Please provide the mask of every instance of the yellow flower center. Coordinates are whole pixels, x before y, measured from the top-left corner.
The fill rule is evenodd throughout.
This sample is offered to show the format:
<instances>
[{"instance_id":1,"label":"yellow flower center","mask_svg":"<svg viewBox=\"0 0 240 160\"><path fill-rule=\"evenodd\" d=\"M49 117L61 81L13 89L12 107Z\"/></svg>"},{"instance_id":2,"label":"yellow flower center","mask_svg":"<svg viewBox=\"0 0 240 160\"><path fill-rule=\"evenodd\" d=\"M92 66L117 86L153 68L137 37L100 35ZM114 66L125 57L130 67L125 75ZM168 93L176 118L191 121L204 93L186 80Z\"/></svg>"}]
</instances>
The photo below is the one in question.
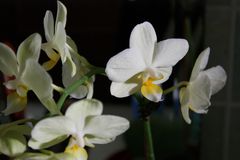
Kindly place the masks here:
<instances>
[{"instance_id":1,"label":"yellow flower center","mask_svg":"<svg viewBox=\"0 0 240 160\"><path fill-rule=\"evenodd\" d=\"M55 66L60 58L60 55L54 51L52 52L50 53L52 54L48 54L48 55L50 59L50 60L44 63L43 64L43 68L44 66L45 70L49 71L50 70Z\"/></svg>"},{"instance_id":2,"label":"yellow flower center","mask_svg":"<svg viewBox=\"0 0 240 160\"><path fill-rule=\"evenodd\" d=\"M154 79L155 81L156 79L150 77L144 82L143 83L141 89L141 91L142 95L148 99L152 99L150 100L154 99L150 97L155 97L155 95L162 94L163 91L161 87L153 83Z\"/></svg>"},{"instance_id":3,"label":"yellow flower center","mask_svg":"<svg viewBox=\"0 0 240 160\"><path fill-rule=\"evenodd\" d=\"M150 77L151 78L146 79L148 80L144 82L143 85L146 86L150 86L154 84L152 83L154 80L154 79Z\"/></svg>"},{"instance_id":4,"label":"yellow flower center","mask_svg":"<svg viewBox=\"0 0 240 160\"><path fill-rule=\"evenodd\" d=\"M78 151L80 147L79 146L75 144L76 145L74 145L71 147L67 147L65 151L66 152L74 152L72 153L78 152Z\"/></svg>"},{"instance_id":5,"label":"yellow flower center","mask_svg":"<svg viewBox=\"0 0 240 160\"><path fill-rule=\"evenodd\" d=\"M59 60L60 56L56 50L54 50L50 55L49 53L49 58L53 61L57 62Z\"/></svg>"},{"instance_id":6,"label":"yellow flower center","mask_svg":"<svg viewBox=\"0 0 240 160\"><path fill-rule=\"evenodd\" d=\"M74 144L74 145L66 147L65 151L64 152L72 155L73 156L82 160L87 160L88 156L88 155L85 149L81 147L76 144Z\"/></svg>"}]
</instances>

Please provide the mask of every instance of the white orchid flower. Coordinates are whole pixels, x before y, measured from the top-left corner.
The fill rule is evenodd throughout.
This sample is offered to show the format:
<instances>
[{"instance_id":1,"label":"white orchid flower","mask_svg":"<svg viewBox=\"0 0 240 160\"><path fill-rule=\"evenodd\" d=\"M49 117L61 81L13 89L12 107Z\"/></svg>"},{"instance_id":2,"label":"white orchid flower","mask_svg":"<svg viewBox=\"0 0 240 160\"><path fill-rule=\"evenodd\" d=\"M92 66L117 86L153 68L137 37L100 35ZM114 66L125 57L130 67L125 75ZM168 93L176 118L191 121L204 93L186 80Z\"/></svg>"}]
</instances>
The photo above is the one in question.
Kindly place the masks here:
<instances>
[{"instance_id":1,"label":"white orchid flower","mask_svg":"<svg viewBox=\"0 0 240 160\"><path fill-rule=\"evenodd\" d=\"M53 15L51 11L47 11L44 18L44 27L45 35L47 42L42 44L42 48L46 53L50 59L50 60L44 63L43 65L46 70L49 70L53 68L57 63L60 58L61 58L63 64L67 60L70 62L71 66L71 76L75 75L76 71L76 67L72 59L67 43L67 37L65 29L67 18L67 10L65 6L59 1L57 1L58 6L56 20L54 24L54 20Z\"/></svg>"},{"instance_id":2,"label":"white orchid flower","mask_svg":"<svg viewBox=\"0 0 240 160\"><path fill-rule=\"evenodd\" d=\"M205 69L207 65L210 52L210 48L207 48L199 55L196 61L193 69L191 75L189 83L186 87L181 88L180 92L180 96L181 110L185 121L190 124L191 123L191 119L189 117L189 109L197 113L207 113L208 109L208 108L211 104L210 101L210 97L214 94L216 93L223 88L226 82L227 76L223 68L220 66L213 67L209 69L205 70L203 69Z\"/></svg>"},{"instance_id":3,"label":"white orchid flower","mask_svg":"<svg viewBox=\"0 0 240 160\"><path fill-rule=\"evenodd\" d=\"M70 105L65 114L65 116L58 116L45 119L36 124L31 133L32 137L28 144L31 148L36 149L45 148L51 146L60 142L70 136L71 136L70 140L65 152L80 156L79 153L84 157L88 156L87 155L83 148L86 146L94 147L94 144L105 144L110 142L114 140L116 136L120 135L127 130L129 126L129 122L124 118L116 116L106 115L102 115L103 107L101 102L97 100L91 99L92 100L87 99L81 100Z\"/></svg>"},{"instance_id":4,"label":"white orchid flower","mask_svg":"<svg viewBox=\"0 0 240 160\"><path fill-rule=\"evenodd\" d=\"M0 153L4 154L11 157L18 155L22 153L26 150L27 147L26 142L27 144L26 139L24 135L30 135L31 129L29 126L25 125L19 125L8 123L6 124L4 124L0 125Z\"/></svg>"},{"instance_id":5,"label":"white orchid flower","mask_svg":"<svg viewBox=\"0 0 240 160\"><path fill-rule=\"evenodd\" d=\"M78 54L78 50L76 45L73 40L69 37L68 36L67 41L68 43L70 48L72 48L72 50L70 50L73 60L76 66L76 73L72 78L71 74L70 69L71 71L71 65L70 61L67 61L63 64L62 69L62 79L64 87L68 87L78 80L82 78L86 74L90 71L90 65L86 59ZM95 77L93 76L82 85L81 85L77 88L76 88L74 92L70 94L70 96L77 99L81 99L85 97L89 99L92 98L93 94L93 85Z\"/></svg>"},{"instance_id":6,"label":"white orchid flower","mask_svg":"<svg viewBox=\"0 0 240 160\"><path fill-rule=\"evenodd\" d=\"M152 25L148 22L144 22L144 23L137 25L133 30L130 37L130 48L123 51L111 58L108 62L106 68L106 72L109 78L109 79L113 81L111 85L111 94L117 97L126 97L136 92L141 91L142 95L146 98L151 101L157 102L161 100L162 94L163 91L159 85L166 81L169 77L172 71L172 67L181 59L184 57L188 50L189 46L187 41L183 39L168 39L157 43L157 39L155 31Z\"/></svg>"},{"instance_id":7,"label":"white orchid flower","mask_svg":"<svg viewBox=\"0 0 240 160\"><path fill-rule=\"evenodd\" d=\"M24 109L27 103L27 94L29 90L32 90L43 104L47 108L53 113L58 112L53 109L57 107L52 97L53 97L51 83L52 85L52 79L48 74L41 66L38 62L41 46L41 36L36 33L30 36L20 44L16 56L13 50L4 44L0 43L0 70L5 74L9 76L13 76L16 78L13 80L11 80L5 83L5 85L8 89L15 90L14 92L9 94L7 98L7 108L2 112L6 115L20 111Z\"/></svg>"}]
</instances>

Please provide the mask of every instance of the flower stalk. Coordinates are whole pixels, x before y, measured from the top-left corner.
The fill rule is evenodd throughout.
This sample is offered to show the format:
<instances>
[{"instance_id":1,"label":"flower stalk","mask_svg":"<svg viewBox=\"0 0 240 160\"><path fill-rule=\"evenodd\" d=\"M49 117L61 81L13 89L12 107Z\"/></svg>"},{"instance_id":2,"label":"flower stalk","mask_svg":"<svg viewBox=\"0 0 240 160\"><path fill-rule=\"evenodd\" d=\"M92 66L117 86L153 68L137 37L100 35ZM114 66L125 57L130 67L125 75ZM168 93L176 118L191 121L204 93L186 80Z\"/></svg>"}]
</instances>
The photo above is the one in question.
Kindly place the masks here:
<instances>
[{"instance_id":1,"label":"flower stalk","mask_svg":"<svg viewBox=\"0 0 240 160\"><path fill-rule=\"evenodd\" d=\"M155 160L154 149L152 136L151 127L150 120L150 116L146 117L143 121L144 121L144 130L145 146L145 154L146 160Z\"/></svg>"},{"instance_id":2,"label":"flower stalk","mask_svg":"<svg viewBox=\"0 0 240 160\"><path fill-rule=\"evenodd\" d=\"M155 160L154 148L152 135L150 119L150 116L152 112L152 108L149 105L149 101L145 99L145 98L138 94L135 94L134 96L138 102L139 106L140 118L142 119L144 128L144 139L145 155L145 159L148 160Z\"/></svg>"},{"instance_id":3,"label":"flower stalk","mask_svg":"<svg viewBox=\"0 0 240 160\"><path fill-rule=\"evenodd\" d=\"M182 81L180 82L174 86L171 87L166 89L163 91L163 95L166 95L172 92L176 89L183 86L187 86L189 82L185 81Z\"/></svg>"}]
</instances>

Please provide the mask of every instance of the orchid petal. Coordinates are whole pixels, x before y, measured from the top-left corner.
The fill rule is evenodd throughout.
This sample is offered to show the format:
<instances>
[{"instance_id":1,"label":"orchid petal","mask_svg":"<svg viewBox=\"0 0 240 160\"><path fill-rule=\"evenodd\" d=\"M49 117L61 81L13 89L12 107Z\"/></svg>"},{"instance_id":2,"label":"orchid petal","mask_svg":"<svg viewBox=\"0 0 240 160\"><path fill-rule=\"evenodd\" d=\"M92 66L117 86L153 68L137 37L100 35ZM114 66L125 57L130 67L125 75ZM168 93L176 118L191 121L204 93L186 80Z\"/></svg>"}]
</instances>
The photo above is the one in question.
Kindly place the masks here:
<instances>
[{"instance_id":1,"label":"orchid petal","mask_svg":"<svg viewBox=\"0 0 240 160\"><path fill-rule=\"evenodd\" d=\"M85 97L88 99L91 99L93 96L93 91L94 93L93 88L93 83L91 82L87 82L86 87L85 85L81 85L73 91L70 95L71 97L77 99L81 99Z\"/></svg>"},{"instance_id":2,"label":"orchid petal","mask_svg":"<svg viewBox=\"0 0 240 160\"><path fill-rule=\"evenodd\" d=\"M120 98L129 96L133 94L138 91L139 87L140 88L139 84L135 83L124 83L112 82L111 85L110 89L111 95L116 96L114 97L118 97Z\"/></svg>"},{"instance_id":3,"label":"orchid petal","mask_svg":"<svg viewBox=\"0 0 240 160\"><path fill-rule=\"evenodd\" d=\"M12 93L7 96L7 105L6 109L2 111L5 115L7 115L21 111L26 107L27 101L27 97L21 97L15 92Z\"/></svg>"},{"instance_id":4,"label":"orchid petal","mask_svg":"<svg viewBox=\"0 0 240 160\"><path fill-rule=\"evenodd\" d=\"M62 23L64 28L65 28L67 19L67 10L64 4L59 1L57 1L57 7L58 5L56 20L56 25L59 21L60 22Z\"/></svg>"},{"instance_id":5,"label":"orchid petal","mask_svg":"<svg viewBox=\"0 0 240 160\"><path fill-rule=\"evenodd\" d=\"M48 148L62 142L67 139L69 135L62 135L64 136L60 136L48 142L43 142L35 140L32 138L28 141L28 146L29 146L34 149L41 149Z\"/></svg>"},{"instance_id":6,"label":"orchid petal","mask_svg":"<svg viewBox=\"0 0 240 160\"><path fill-rule=\"evenodd\" d=\"M135 75L144 70L146 66L143 60L143 57L142 57L135 51L131 49L127 49L112 57L108 62L106 68L106 72L110 80L117 82L122 82L126 81Z\"/></svg>"},{"instance_id":7,"label":"orchid petal","mask_svg":"<svg viewBox=\"0 0 240 160\"><path fill-rule=\"evenodd\" d=\"M77 53L78 51L78 49L76 43L70 38L72 37L67 36L67 44L70 49L71 50L72 50Z\"/></svg>"},{"instance_id":8,"label":"orchid petal","mask_svg":"<svg viewBox=\"0 0 240 160\"><path fill-rule=\"evenodd\" d=\"M53 46L52 47L58 51L62 61L65 62L67 57L66 56L65 50L64 47L65 49L66 37L66 32L62 23L60 22L59 21L56 25L55 35L54 35L52 43L55 45Z\"/></svg>"},{"instance_id":9,"label":"orchid petal","mask_svg":"<svg viewBox=\"0 0 240 160\"><path fill-rule=\"evenodd\" d=\"M49 74L45 71L41 65L34 61L30 59L31 60L27 60L26 67L22 75L22 79L25 84L32 90L33 90L36 95L37 95L39 99L42 99L46 97L52 97L53 95L53 90L51 86L52 82L52 80Z\"/></svg>"},{"instance_id":10,"label":"orchid petal","mask_svg":"<svg viewBox=\"0 0 240 160\"><path fill-rule=\"evenodd\" d=\"M181 107L181 111L184 119L186 123L191 124L191 120L189 116L189 107L187 106L182 105Z\"/></svg>"},{"instance_id":11,"label":"orchid petal","mask_svg":"<svg viewBox=\"0 0 240 160\"><path fill-rule=\"evenodd\" d=\"M24 136L13 131L9 131L8 133L0 137L0 153L2 153L8 156L12 157L18 155L22 153L26 150L26 140Z\"/></svg>"},{"instance_id":12,"label":"orchid petal","mask_svg":"<svg viewBox=\"0 0 240 160\"><path fill-rule=\"evenodd\" d=\"M76 145L71 146L67 146L64 152L66 154L72 155L74 158L74 160L76 159L77 160L86 160L88 159L88 155L86 150L84 148L80 147L79 146L75 144Z\"/></svg>"},{"instance_id":13,"label":"orchid petal","mask_svg":"<svg viewBox=\"0 0 240 160\"><path fill-rule=\"evenodd\" d=\"M52 115L57 115L61 114L61 113L57 107L57 105L53 98L51 97L46 97L38 100L42 101L41 102Z\"/></svg>"},{"instance_id":14,"label":"orchid petal","mask_svg":"<svg viewBox=\"0 0 240 160\"><path fill-rule=\"evenodd\" d=\"M197 78L192 82L190 82L188 86L180 89L180 97L181 109L184 120L189 124L191 123L191 120L189 116L189 109L197 113L204 114L202 113L207 113L208 108L210 105L210 93L211 95L210 81L208 77L204 74L199 74Z\"/></svg>"},{"instance_id":15,"label":"orchid petal","mask_svg":"<svg viewBox=\"0 0 240 160\"><path fill-rule=\"evenodd\" d=\"M25 69L22 75L22 80L28 88L29 88L36 94L40 101L44 104L46 108L50 109L50 111L54 112L58 112L56 110L57 107L55 103L52 103L53 99L53 89L51 85L52 84L52 80L48 73L47 73L41 65L34 61L30 59L28 60L27 60ZM46 106L46 104L50 104L53 106Z\"/></svg>"},{"instance_id":16,"label":"orchid petal","mask_svg":"<svg viewBox=\"0 0 240 160\"><path fill-rule=\"evenodd\" d=\"M28 89L24 84L20 83L19 82L16 89L16 93L21 97L27 97Z\"/></svg>"},{"instance_id":17,"label":"orchid petal","mask_svg":"<svg viewBox=\"0 0 240 160\"><path fill-rule=\"evenodd\" d=\"M17 134L26 135L30 135L31 131L31 127L30 127L27 125L15 125L14 123L14 125L10 123L6 123L8 124L3 124L6 126L1 125L2 128L1 129L0 137L6 135L4 134L8 134L8 132L13 132Z\"/></svg>"},{"instance_id":18,"label":"orchid petal","mask_svg":"<svg viewBox=\"0 0 240 160\"><path fill-rule=\"evenodd\" d=\"M180 90L179 94L179 98L181 105L187 106L189 103L190 99L189 86L188 88L186 87L182 87Z\"/></svg>"},{"instance_id":19,"label":"orchid petal","mask_svg":"<svg viewBox=\"0 0 240 160\"><path fill-rule=\"evenodd\" d=\"M68 59L71 65L71 77L75 75L76 73L76 66L71 57L70 51L67 48L66 43L67 37L66 32L62 23L60 22L58 22L56 30L53 41L54 41L54 43L57 48L55 48L59 53L59 54L61 57L62 63L65 63L67 59Z\"/></svg>"},{"instance_id":20,"label":"orchid petal","mask_svg":"<svg viewBox=\"0 0 240 160\"><path fill-rule=\"evenodd\" d=\"M83 128L85 124L85 121L86 117L91 116L101 115L101 114L103 110L103 106L101 102L97 100L93 99L83 99L85 100L80 100L70 105L65 114L66 118L67 117L77 124L77 129L81 131Z\"/></svg>"},{"instance_id":21,"label":"orchid petal","mask_svg":"<svg viewBox=\"0 0 240 160\"><path fill-rule=\"evenodd\" d=\"M31 129L29 126L25 125L16 125L11 123L7 123L0 126L0 152L12 157L13 156L20 154L25 151L26 147L26 141L24 136L22 135L29 135L31 131Z\"/></svg>"},{"instance_id":22,"label":"orchid petal","mask_svg":"<svg viewBox=\"0 0 240 160\"><path fill-rule=\"evenodd\" d=\"M44 18L44 28L45 36L47 41L51 41L54 35L54 20L53 15L51 11L47 11Z\"/></svg>"},{"instance_id":23,"label":"orchid petal","mask_svg":"<svg viewBox=\"0 0 240 160\"><path fill-rule=\"evenodd\" d=\"M55 52L58 52L54 50L55 48L52 42L53 41L49 41L51 42L43 43L41 47L50 59L57 62L58 61L60 57L58 53Z\"/></svg>"},{"instance_id":24,"label":"orchid petal","mask_svg":"<svg viewBox=\"0 0 240 160\"><path fill-rule=\"evenodd\" d=\"M190 97L189 92L189 90L188 90L184 87L180 89L180 94L179 94L181 106L181 110L183 117L184 120L189 124L191 124L191 120L189 116L189 106L188 108L189 100L189 95Z\"/></svg>"},{"instance_id":25,"label":"orchid petal","mask_svg":"<svg viewBox=\"0 0 240 160\"><path fill-rule=\"evenodd\" d=\"M192 81L197 78L198 74L203 70L206 68L208 61L210 53L210 48L206 48L205 50L201 52L196 61L193 68L191 75L190 81Z\"/></svg>"},{"instance_id":26,"label":"orchid petal","mask_svg":"<svg viewBox=\"0 0 240 160\"><path fill-rule=\"evenodd\" d=\"M87 59L80 55L78 53L77 45L75 43L71 38L72 37L67 36L67 42L66 47L67 45L67 50L69 51L73 61L75 63L76 67L77 68L78 68L77 71L80 70L83 70L83 66L84 67L86 68L91 66L91 65L87 60ZM80 69L78 67L82 67Z\"/></svg>"},{"instance_id":27,"label":"orchid petal","mask_svg":"<svg viewBox=\"0 0 240 160\"><path fill-rule=\"evenodd\" d=\"M89 147L93 148L96 146L93 144L106 144L111 142L115 140L116 137L112 138L105 138L107 137L103 138L99 137L94 137L87 135L84 137L85 145Z\"/></svg>"},{"instance_id":28,"label":"orchid petal","mask_svg":"<svg viewBox=\"0 0 240 160\"><path fill-rule=\"evenodd\" d=\"M66 87L67 87L73 83L78 80L83 76L84 76L85 73L84 73L87 69L83 67L81 63L80 56L76 54L72 54L72 58L74 61L75 62L71 62L70 59L67 60L63 63L62 70L63 85ZM73 76L71 76L72 70L72 63L76 66L77 70L76 68L76 74Z\"/></svg>"},{"instance_id":29,"label":"orchid petal","mask_svg":"<svg viewBox=\"0 0 240 160\"><path fill-rule=\"evenodd\" d=\"M54 51L55 50L51 47L53 46L52 42L46 42L48 43L43 43L42 46L41 46L44 51L50 59L49 61L43 63L43 65L42 65L46 71L49 71L50 70L56 65L60 58L60 55Z\"/></svg>"},{"instance_id":30,"label":"orchid petal","mask_svg":"<svg viewBox=\"0 0 240 160\"><path fill-rule=\"evenodd\" d=\"M16 157L14 160L52 160L48 158L51 156L41 153L28 153L26 152L22 154L21 155Z\"/></svg>"},{"instance_id":31,"label":"orchid petal","mask_svg":"<svg viewBox=\"0 0 240 160\"><path fill-rule=\"evenodd\" d=\"M154 29L152 25L148 22L144 22L144 23L139 24L136 26L134 28L131 34L130 39L130 48L132 48L136 50L136 52L142 56L145 62L148 66L152 63L152 61L154 50L155 44L157 40L156 34ZM137 62L138 64L138 61L134 62L136 63Z\"/></svg>"},{"instance_id":32,"label":"orchid petal","mask_svg":"<svg viewBox=\"0 0 240 160\"><path fill-rule=\"evenodd\" d=\"M52 158L55 158L53 159L48 159L51 160L87 160L87 159L86 155L85 155L83 150L85 149L81 150L81 153L78 154L79 156L80 157L76 156L66 153L62 153L54 154Z\"/></svg>"},{"instance_id":33,"label":"orchid petal","mask_svg":"<svg viewBox=\"0 0 240 160\"><path fill-rule=\"evenodd\" d=\"M22 42L18 48L17 54L17 58L19 65L19 74L20 72L21 74L25 67L26 61L31 58L32 59L37 62L38 61L41 47L41 36L37 33L30 35L29 37Z\"/></svg>"},{"instance_id":34,"label":"orchid petal","mask_svg":"<svg viewBox=\"0 0 240 160\"><path fill-rule=\"evenodd\" d=\"M87 96L88 92L88 90L87 86L82 85L78 87L78 89L77 87L75 91L70 94L71 97L77 99L81 99Z\"/></svg>"},{"instance_id":35,"label":"orchid petal","mask_svg":"<svg viewBox=\"0 0 240 160\"><path fill-rule=\"evenodd\" d=\"M210 80L211 84L211 91L212 91L211 95L213 95L221 90L224 86L226 82L227 76L225 70L220 66L215 66L217 67L213 67L203 72L206 73Z\"/></svg>"},{"instance_id":36,"label":"orchid petal","mask_svg":"<svg viewBox=\"0 0 240 160\"><path fill-rule=\"evenodd\" d=\"M162 96L163 91L161 87L155 84L149 84L147 85L143 84L143 86L141 88L141 92L143 96L149 100L154 102L158 102L162 100L161 98Z\"/></svg>"},{"instance_id":37,"label":"orchid petal","mask_svg":"<svg viewBox=\"0 0 240 160\"><path fill-rule=\"evenodd\" d=\"M18 71L17 61L16 56L13 50L6 45L2 43L0 43L0 53L1 57L0 62L0 70L5 74L9 76L14 75L16 76Z\"/></svg>"},{"instance_id":38,"label":"orchid petal","mask_svg":"<svg viewBox=\"0 0 240 160\"><path fill-rule=\"evenodd\" d=\"M185 56L188 51L189 47L188 42L184 39L166 39L168 40L164 40L157 43L153 58L153 66L156 67L163 67L165 68L174 66L175 64Z\"/></svg>"},{"instance_id":39,"label":"orchid petal","mask_svg":"<svg viewBox=\"0 0 240 160\"><path fill-rule=\"evenodd\" d=\"M189 116L189 107L185 105L182 105L181 107L181 111L183 116L183 120L184 119L186 123L191 124L191 120Z\"/></svg>"},{"instance_id":40,"label":"orchid petal","mask_svg":"<svg viewBox=\"0 0 240 160\"><path fill-rule=\"evenodd\" d=\"M87 139L87 134L84 138L85 146L87 146L92 148L96 147L95 146L91 140L89 141L88 137ZM111 139L108 141L111 142L113 140ZM103 140L106 141L106 139Z\"/></svg>"},{"instance_id":41,"label":"orchid petal","mask_svg":"<svg viewBox=\"0 0 240 160\"><path fill-rule=\"evenodd\" d=\"M172 67L167 67L169 68L155 68L151 69L154 71L152 72L150 72L150 77L151 77L156 80L153 81L154 84L161 84L169 79L170 76L172 72Z\"/></svg>"},{"instance_id":42,"label":"orchid petal","mask_svg":"<svg viewBox=\"0 0 240 160\"><path fill-rule=\"evenodd\" d=\"M85 74L81 73L85 68L82 66L80 66L80 61L79 56L73 56L76 62L75 65L76 63L77 70L76 74L72 77L71 78L71 73L72 65L70 61L68 60L63 64L62 69L62 78L63 84L66 88L67 87L71 85L76 81L83 77L84 75ZM71 96L72 97L78 99L84 98L87 94L88 92L88 88L84 85L82 85L80 86L70 94Z\"/></svg>"},{"instance_id":43,"label":"orchid petal","mask_svg":"<svg viewBox=\"0 0 240 160\"><path fill-rule=\"evenodd\" d=\"M190 97L189 105L188 105L190 109L197 113L207 113L208 108L210 105L211 88L211 84L209 78L204 74L200 74L196 79L195 81L191 82L191 84L187 87L189 87Z\"/></svg>"},{"instance_id":44,"label":"orchid petal","mask_svg":"<svg viewBox=\"0 0 240 160\"><path fill-rule=\"evenodd\" d=\"M32 142L29 143L29 146L35 149L38 149L39 146L33 144L36 143L41 143L43 144L55 140L60 137L67 136L76 133L76 127L73 121L72 121L68 118L64 116L57 116L55 117L47 118L42 120L37 123L33 129L31 134L32 136Z\"/></svg>"},{"instance_id":45,"label":"orchid petal","mask_svg":"<svg viewBox=\"0 0 240 160\"><path fill-rule=\"evenodd\" d=\"M105 115L101 115L103 116L98 116L88 117L86 121L86 126L85 124L84 132L88 140L88 142L98 144L104 144L109 143L109 142L114 140L116 136L120 135L121 134L126 131L129 127L129 121L126 119L121 117L115 116Z\"/></svg>"},{"instance_id":46,"label":"orchid petal","mask_svg":"<svg viewBox=\"0 0 240 160\"><path fill-rule=\"evenodd\" d=\"M87 82L87 87L88 93L86 97L88 99L92 99L94 91L94 87L93 82Z\"/></svg>"},{"instance_id":47,"label":"orchid petal","mask_svg":"<svg viewBox=\"0 0 240 160\"><path fill-rule=\"evenodd\" d=\"M57 63L57 61L50 60L48 61L43 63L42 66L46 71L48 71L52 69Z\"/></svg>"},{"instance_id":48,"label":"orchid petal","mask_svg":"<svg viewBox=\"0 0 240 160\"><path fill-rule=\"evenodd\" d=\"M10 80L8 81L3 83L7 89L14 90L16 89L18 84L20 83L19 80L15 79L14 80Z\"/></svg>"}]
</instances>

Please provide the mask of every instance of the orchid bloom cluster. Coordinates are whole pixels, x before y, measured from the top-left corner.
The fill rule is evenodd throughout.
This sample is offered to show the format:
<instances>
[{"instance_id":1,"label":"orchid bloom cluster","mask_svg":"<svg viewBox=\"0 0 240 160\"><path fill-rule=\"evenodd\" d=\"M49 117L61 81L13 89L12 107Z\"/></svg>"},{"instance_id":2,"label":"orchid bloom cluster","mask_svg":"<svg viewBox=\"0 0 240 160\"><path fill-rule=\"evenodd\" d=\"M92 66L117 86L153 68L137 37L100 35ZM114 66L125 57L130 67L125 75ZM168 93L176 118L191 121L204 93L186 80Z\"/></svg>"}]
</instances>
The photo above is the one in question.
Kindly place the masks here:
<instances>
[{"instance_id":1,"label":"orchid bloom cluster","mask_svg":"<svg viewBox=\"0 0 240 160\"><path fill-rule=\"evenodd\" d=\"M121 98L137 94L149 101L156 102L161 102L166 91L160 85L168 80L171 74L173 66L187 54L189 47L188 42L184 39L169 39L158 42L154 28L148 21L137 25L133 30L130 37L130 47L124 50L111 58L108 62L105 69L93 66L83 57L78 52L77 46L73 40L67 35L65 28L67 20L67 9L59 0L57 3L58 7L55 21L51 11L47 11L43 20L46 42L42 42L42 38L40 34L36 33L32 34L21 43L17 50L16 55L11 48L0 42L0 70L4 75L13 77L15 78L4 83L5 87L12 91L7 97L7 105L1 114L8 115L24 110L27 104L27 97L28 91L33 91L42 104L45 106L49 113L46 117L40 120L24 119L0 125L0 153L18 160L61 160L65 159L70 160L85 160L89 158L85 147L93 147L97 144L105 144L114 141L117 136L125 132L129 127L129 121L122 117L111 115L102 115L103 109L103 104L99 100L93 99L93 85L95 78L95 74L106 74L111 81L110 91L113 96ZM179 96L183 118L188 123L192 123L189 114L189 110L199 113L207 113L211 96L221 90L225 84L227 76L223 68L219 66L204 70L207 64L210 51L209 47L199 55L195 64L189 81L172 88L171 90L181 87ZM62 77L63 87L55 85L48 71L55 67L59 60L62 64ZM59 144L64 141L68 141L68 145L65 146L65 150L59 153L55 153L47 149L52 146ZM77 101L69 105L65 113L61 110L63 103L68 96L77 99ZM40 65L39 61L40 54L45 54L49 57L48 61ZM58 91L61 96L57 103L53 97L53 90ZM28 147L32 148L34 152L29 152ZM25 123L30 121L31 125Z\"/></svg>"}]
</instances>

